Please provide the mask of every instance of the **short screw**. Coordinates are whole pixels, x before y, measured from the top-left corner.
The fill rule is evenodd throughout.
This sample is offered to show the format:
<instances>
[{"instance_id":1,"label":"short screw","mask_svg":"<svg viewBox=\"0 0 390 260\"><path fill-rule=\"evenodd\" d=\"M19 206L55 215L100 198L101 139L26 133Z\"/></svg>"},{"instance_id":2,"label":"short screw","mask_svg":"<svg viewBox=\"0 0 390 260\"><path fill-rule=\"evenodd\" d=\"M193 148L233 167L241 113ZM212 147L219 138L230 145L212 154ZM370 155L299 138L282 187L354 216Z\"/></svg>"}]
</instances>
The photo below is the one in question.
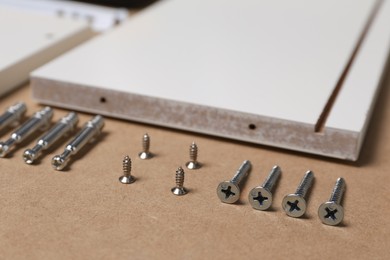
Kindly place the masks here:
<instances>
[{"instance_id":1,"label":"short screw","mask_svg":"<svg viewBox=\"0 0 390 260\"><path fill-rule=\"evenodd\" d=\"M261 186L258 186L252 189L248 195L248 199L253 208L259 210L266 210L272 205L273 197L271 192L274 185L279 177L281 173L281 170L279 166L274 166L269 174L267 178Z\"/></svg>"},{"instance_id":2,"label":"short screw","mask_svg":"<svg viewBox=\"0 0 390 260\"><path fill-rule=\"evenodd\" d=\"M297 189L295 193L293 194L286 195L283 199L282 204L282 206L287 215L293 217L301 217L306 212L307 204L305 198L306 195L313 182L314 178L314 175L312 171L307 171Z\"/></svg>"},{"instance_id":3,"label":"short screw","mask_svg":"<svg viewBox=\"0 0 390 260\"><path fill-rule=\"evenodd\" d=\"M35 113L32 117L13 133L12 133L10 138L5 142L0 142L0 157L5 157L13 146L18 143L22 141L39 129L43 130L47 129L50 124L50 121L53 115L53 110L49 107L45 107L44 109Z\"/></svg>"},{"instance_id":4,"label":"short screw","mask_svg":"<svg viewBox=\"0 0 390 260\"><path fill-rule=\"evenodd\" d=\"M37 143L32 149L28 149L24 151L23 157L24 161L28 164L32 164L36 158L38 158L42 151L48 148L59 139L63 136L70 132L74 130L76 125L78 121L78 117L75 112L71 112L66 116L61 119L43 136L39 139Z\"/></svg>"},{"instance_id":5,"label":"short screw","mask_svg":"<svg viewBox=\"0 0 390 260\"><path fill-rule=\"evenodd\" d=\"M329 201L325 202L326 203L321 204L318 210L318 215L322 222L327 225L337 225L343 220L344 214L344 210L342 206L340 204L341 200L346 188L346 184L344 179L342 178L338 178L335 185L332 193L330 197Z\"/></svg>"},{"instance_id":6,"label":"short screw","mask_svg":"<svg viewBox=\"0 0 390 260\"><path fill-rule=\"evenodd\" d=\"M221 202L227 203L231 204L237 202L240 196L240 192L239 183L246 177L249 172L251 168L251 163L249 160L245 160L237 171L236 173L230 181L225 181L220 183L217 188L217 195Z\"/></svg>"},{"instance_id":7,"label":"short screw","mask_svg":"<svg viewBox=\"0 0 390 260\"><path fill-rule=\"evenodd\" d=\"M197 160L198 154L198 148L194 141L190 146L189 155L190 153L190 161L186 163L186 167L191 170L198 169L202 166L201 165Z\"/></svg>"},{"instance_id":8,"label":"short screw","mask_svg":"<svg viewBox=\"0 0 390 260\"><path fill-rule=\"evenodd\" d=\"M175 195L179 196L187 194L188 192L184 186L184 174L185 174L183 169L181 168L183 167L179 167L176 172L176 176L175 178L176 182L176 186L171 189L172 193Z\"/></svg>"},{"instance_id":9,"label":"short screw","mask_svg":"<svg viewBox=\"0 0 390 260\"><path fill-rule=\"evenodd\" d=\"M14 124L19 121L20 121L22 117L25 113L27 109L25 103L23 102L19 102L14 105L10 106L6 111L5 113L0 116L0 130Z\"/></svg>"},{"instance_id":10,"label":"short screw","mask_svg":"<svg viewBox=\"0 0 390 260\"><path fill-rule=\"evenodd\" d=\"M149 159L153 157L153 154L149 151L150 149L150 137L146 132L143 136L142 141L142 148L143 148L142 152L139 153L139 158L142 159Z\"/></svg>"},{"instance_id":11,"label":"short screw","mask_svg":"<svg viewBox=\"0 0 390 260\"><path fill-rule=\"evenodd\" d=\"M55 170L61 170L65 167L69 160L71 155L76 153L84 147L87 143L91 142L100 134L102 129L104 125L104 121L103 116L97 115L85 124L84 128L80 131L77 135L66 147L64 151L61 155L57 155L52 158L52 165Z\"/></svg>"},{"instance_id":12,"label":"short screw","mask_svg":"<svg viewBox=\"0 0 390 260\"><path fill-rule=\"evenodd\" d=\"M128 155L124 157L123 162L123 176L119 177L119 181L124 184L130 184L134 182L135 182L135 178L131 175L131 160L129 156Z\"/></svg>"}]
</instances>

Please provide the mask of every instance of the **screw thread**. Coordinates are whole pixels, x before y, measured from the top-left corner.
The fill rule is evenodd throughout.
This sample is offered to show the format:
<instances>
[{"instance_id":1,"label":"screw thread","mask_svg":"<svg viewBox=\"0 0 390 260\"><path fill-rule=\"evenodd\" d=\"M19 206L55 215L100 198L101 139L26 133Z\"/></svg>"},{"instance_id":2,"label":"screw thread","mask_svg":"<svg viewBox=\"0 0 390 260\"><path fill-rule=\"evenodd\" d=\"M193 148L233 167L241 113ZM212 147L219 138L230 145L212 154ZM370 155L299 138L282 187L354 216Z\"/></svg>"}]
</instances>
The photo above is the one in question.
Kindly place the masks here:
<instances>
[{"instance_id":1,"label":"screw thread","mask_svg":"<svg viewBox=\"0 0 390 260\"><path fill-rule=\"evenodd\" d=\"M306 197L305 196L308 190L311 186L314 178L314 175L312 171L307 171L297 189L295 193L296 194L302 197Z\"/></svg>"},{"instance_id":2,"label":"screw thread","mask_svg":"<svg viewBox=\"0 0 390 260\"><path fill-rule=\"evenodd\" d=\"M242 180L248 173L251 168L251 162L249 160L245 160L237 171L236 173L231 180L231 182L237 185L239 184Z\"/></svg>"},{"instance_id":3,"label":"screw thread","mask_svg":"<svg viewBox=\"0 0 390 260\"><path fill-rule=\"evenodd\" d=\"M143 152L148 153L150 148L150 138L148 134L146 134L148 133L144 134L142 141Z\"/></svg>"},{"instance_id":4,"label":"screw thread","mask_svg":"<svg viewBox=\"0 0 390 260\"><path fill-rule=\"evenodd\" d=\"M281 171L280 167L275 165L272 169L267 178L264 182L262 186L266 189L266 190L271 191L274 185L279 177L281 173Z\"/></svg>"},{"instance_id":5,"label":"screw thread","mask_svg":"<svg viewBox=\"0 0 390 260\"><path fill-rule=\"evenodd\" d=\"M335 185L332 193L330 197L330 201L335 202L338 204L340 204L344 191L345 191L346 185L344 178L338 178Z\"/></svg>"},{"instance_id":6,"label":"screw thread","mask_svg":"<svg viewBox=\"0 0 390 260\"><path fill-rule=\"evenodd\" d=\"M123 174L126 176L130 176L131 174L131 160L129 156L127 155L126 155L123 160Z\"/></svg>"},{"instance_id":7,"label":"screw thread","mask_svg":"<svg viewBox=\"0 0 390 260\"><path fill-rule=\"evenodd\" d=\"M183 188L184 182L184 169L183 171L182 167L179 167L176 172L176 179L175 177L176 183L176 187L179 188Z\"/></svg>"},{"instance_id":8,"label":"screw thread","mask_svg":"<svg viewBox=\"0 0 390 260\"><path fill-rule=\"evenodd\" d=\"M190 159L192 162L196 162L197 160L198 152L198 148L196 144L195 143L194 141L190 146Z\"/></svg>"}]
</instances>

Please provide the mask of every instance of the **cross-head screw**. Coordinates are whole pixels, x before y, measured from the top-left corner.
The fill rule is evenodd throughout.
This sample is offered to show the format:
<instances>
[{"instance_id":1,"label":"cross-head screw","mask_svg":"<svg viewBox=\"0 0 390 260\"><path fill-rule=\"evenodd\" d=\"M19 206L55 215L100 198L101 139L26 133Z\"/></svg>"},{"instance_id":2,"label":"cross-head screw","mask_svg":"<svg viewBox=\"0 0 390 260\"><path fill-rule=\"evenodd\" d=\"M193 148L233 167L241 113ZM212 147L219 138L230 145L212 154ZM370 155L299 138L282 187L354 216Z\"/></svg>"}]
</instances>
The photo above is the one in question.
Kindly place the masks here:
<instances>
[{"instance_id":1,"label":"cross-head screw","mask_svg":"<svg viewBox=\"0 0 390 260\"><path fill-rule=\"evenodd\" d=\"M19 102L14 105L10 106L5 112L5 113L0 116L0 130L8 126L10 126L14 125L20 121L25 113L27 109L25 103L23 102Z\"/></svg>"},{"instance_id":2,"label":"cross-head screw","mask_svg":"<svg viewBox=\"0 0 390 260\"><path fill-rule=\"evenodd\" d=\"M287 215L291 217L299 217L303 216L306 211L307 205L306 199L305 199L307 192L311 186L313 182L314 178L314 175L312 171L307 171L304 176L295 193L287 195L283 198L282 205L283 208Z\"/></svg>"},{"instance_id":3,"label":"cross-head screw","mask_svg":"<svg viewBox=\"0 0 390 260\"><path fill-rule=\"evenodd\" d=\"M269 174L267 178L261 186L256 187L251 190L248 196L248 199L253 208L259 210L267 210L272 204L273 199L272 192L271 192L274 185L279 177L281 173L281 170L279 166L274 166Z\"/></svg>"},{"instance_id":4,"label":"cross-head screw","mask_svg":"<svg viewBox=\"0 0 390 260\"><path fill-rule=\"evenodd\" d=\"M129 156L127 155L126 155L123 160L123 176L119 177L119 181L124 184L130 184L134 182L135 182L135 178L131 175L131 160Z\"/></svg>"},{"instance_id":5,"label":"cross-head screw","mask_svg":"<svg viewBox=\"0 0 390 260\"><path fill-rule=\"evenodd\" d=\"M139 153L139 158L142 159L149 159L153 157L153 155L150 151L150 137L146 132L143 136L142 141L142 148L143 148L142 152Z\"/></svg>"},{"instance_id":6,"label":"cross-head screw","mask_svg":"<svg viewBox=\"0 0 390 260\"><path fill-rule=\"evenodd\" d=\"M326 203L321 204L318 210L318 215L320 219L324 224L329 225L337 225L343 220L344 214L344 210L340 203L345 190L346 186L345 180L342 178L338 178L334 187L331 195L329 201L325 202Z\"/></svg>"},{"instance_id":7,"label":"cross-head screw","mask_svg":"<svg viewBox=\"0 0 390 260\"><path fill-rule=\"evenodd\" d=\"M181 168L183 167L179 167L176 172L175 178L176 182L176 186L171 189L172 193L175 195L179 196L184 195L188 193L187 189L184 186L184 174L185 174L183 169Z\"/></svg>"},{"instance_id":8,"label":"cross-head screw","mask_svg":"<svg viewBox=\"0 0 390 260\"><path fill-rule=\"evenodd\" d=\"M187 162L186 165L187 168L193 170L198 169L202 166L201 165L197 160L198 154L198 148L194 141L190 146L189 153L190 157L190 161Z\"/></svg>"},{"instance_id":9,"label":"cross-head screw","mask_svg":"<svg viewBox=\"0 0 390 260\"><path fill-rule=\"evenodd\" d=\"M249 160L245 160L237 171L236 173L230 181L224 181L219 184L217 188L217 195L221 202L232 204L239 200L240 194L240 189L239 185L242 180L246 177L249 172L251 168L251 163Z\"/></svg>"}]
</instances>

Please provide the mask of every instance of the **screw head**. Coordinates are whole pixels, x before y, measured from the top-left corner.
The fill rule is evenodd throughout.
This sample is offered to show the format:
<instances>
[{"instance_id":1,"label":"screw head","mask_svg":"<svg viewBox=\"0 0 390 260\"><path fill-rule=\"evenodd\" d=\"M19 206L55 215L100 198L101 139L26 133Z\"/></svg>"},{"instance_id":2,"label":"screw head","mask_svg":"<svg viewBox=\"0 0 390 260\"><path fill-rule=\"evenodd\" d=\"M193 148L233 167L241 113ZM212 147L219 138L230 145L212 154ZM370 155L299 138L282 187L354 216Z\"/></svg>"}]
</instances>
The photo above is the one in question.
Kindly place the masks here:
<instances>
[{"instance_id":1,"label":"screw head","mask_svg":"<svg viewBox=\"0 0 390 260\"><path fill-rule=\"evenodd\" d=\"M199 162L195 161L190 161L186 163L186 167L189 169L193 170L201 168L201 164Z\"/></svg>"},{"instance_id":2,"label":"screw head","mask_svg":"<svg viewBox=\"0 0 390 260\"><path fill-rule=\"evenodd\" d=\"M120 178L119 176L119 181L123 184L131 184L131 183L135 182L135 178L132 176L121 176Z\"/></svg>"},{"instance_id":3,"label":"screw head","mask_svg":"<svg viewBox=\"0 0 390 260\"><path fill-rule=\"evenodd\" d=\"M344 210L342 206L334 202L331 201L321 204L318 210L318 215L320 219L324 224L329 225L337 225L343 220L344 214Z\"/></svg>"},{"instance_id":4,"label":"screw head","mask_svg":"<svg viewBox=\"0 0 390 260\"><path fill-rule=\"evenodd\" d=\"M27 149L23 154L23 158L25 162L25 163L30 164L32 164L34 161L36 157L36 153L32 150L31 149Z\"/></svg>"},{"instance_id":5,"label":"screw head","mask_svg":"<svg viewBox=\"0 0 390 260\"><path fill-rule=\"evenodd\" d=\"M299 196L296 194L289 194L284 197L282 202L282 206L284 210L288 216L297 218L302 216L305 212L307 206L306 201L303 197Z\"/></svg>"},{"instance_id":6,"label":"screw head","mask_svg":"<svg viewBox=\"0 0 390 260\"><path fill-rule=\"evenodd\" d=\"M153 154L149 152L141 152L137 155L139 155L139 158L144 160L145 159L149 159L153 157Z\"/></svg>"},{"instance_id":7,"label":"screw head","mask_svg":"<svg viewBox=\"0 0 390 260\"><path fill-rule=\"evenodd\" d=\"M240 191L239 187L235 184L229 181L224 181L219 184L217 188L217 195L218 197L221 201L222 202L231 204L236 202L237 201L238 201L240 195Z\"/></svg>"},{"instance_id":8,"label":"screw head","mask_svg":"<svg viewBox=\"0 0 390 260\"><path fill-rule=\"evenodd\" d=\"M58 155L57 155L52 158L52 162L51 162L54 169L59 171L63 169L66 166L67 160L65 160L62 156Z\"/></svg>"},{"instance_id":9,"label":"screw head","mask_svg":"<svg viewBox=\"0 0 390 260\"><path fill-rule=\"evenodd\" d=\"M5 143L1 142L0 143L0 157L5 157L7 154L9 150L9 145L8 147Z\"/></svg>"},{"instance_id":10,"label":"screw head","mask_svg":"<svg viewBox=\"0 0 390 260\"><path fill-rule=\"evenodd\" d=\"M254 188L249 192L248 199L251 205L254 209L261 210L267 210L272 204L272 193L263 187L259 186Z\"/></svg>"},{"instance_id":11,"label":"screw head","mask_svg":"<svg viewBox=\"0 0 390 260\"><path fill-rule=\"evenodd\" d=\"M175 195L179 196L187 194L188 192L184 187L180 188L179 187L175 187L171 189L172 193Z\"/></svg>"}]
</instances>

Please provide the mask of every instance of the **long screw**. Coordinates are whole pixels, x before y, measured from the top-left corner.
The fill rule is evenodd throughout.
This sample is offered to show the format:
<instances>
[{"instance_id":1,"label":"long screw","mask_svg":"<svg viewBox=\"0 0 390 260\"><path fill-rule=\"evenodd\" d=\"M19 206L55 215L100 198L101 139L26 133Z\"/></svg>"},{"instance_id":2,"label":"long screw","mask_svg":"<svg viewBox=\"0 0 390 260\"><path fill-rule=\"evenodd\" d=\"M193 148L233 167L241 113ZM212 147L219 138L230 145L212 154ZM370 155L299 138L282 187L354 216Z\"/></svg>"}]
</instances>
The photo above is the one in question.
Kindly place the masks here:
<instances>
[{"instance_id":1,"label":"long screw","mask_svg":"<svg viewBox=\"0 0 390 260\"><path fill-rule=\"evenodd\" d=\"M78 121L78 117L75 112L71 112L66 116L61 119L43 136L39 139L37 143L32 149L28 149L24 151L23 157L24 161L28 164L32 164L35 159L39 157L42 151L48 148L59 139L63 136L74 130L76 126Z\"/></svg>"},{"instance_id":2,"label":"long screw","mask_svg":"<svg viewBox=\"0 0 390 260\"><path fill-rule=\"evenodd\" d=\"M186 165L187 168L193 170L198 169L202 166L201 165L197 160L198 154L198 148L194 141L190 146L189 155L190 153L190 161L187 162Z\"/></svg>"},{"instance_id":3,"label":"long screw","mask_svg":"<svg viewBox=\"0 0 390 260\"><path fill-rule=\"evenodd\" d=\"M12 125L16 122L20 121L22 117L25 113L27 109L25 103L23 102L19 102L14 105L10 106L0 117L0 130L7 127L8 126Z\"/></svg>"},{"instance_id":4,"label":"long screw","mask_svg":"<svg viewBox=\"0 0 390 260\"><path fill-rule=\"evenodd\" d=\"M39 129L43 130L47 129L50 124L50 121L53 115L53 111L50 107L46 107L40 111L36 112L32 117L15 131L8 140L4 142L0 142L0 157L5 157L14 145L21 142L29 136Z\"/></svg>"},{"instance_id":5,"label":"long screw","mask_svg":"<svg viewBox=\"0 0 390 260\"><path fill-rule=\"evenodd\" d=\"M149 159L153 157L153 155L150 151L150 137L146 132L143 136L142 141L142 148L143 148L142 152L139 153L139 158L142 159Z\"/></svg>"},{"instance_id":6,"label":"long screw","mask_svg":"<svg viewBox=\"0 0 390 260\"><path fill-rule=\"evenodd\" d=\"M128 155L124 157L123 162L123 174L120 178L119 176L119 181L124 184L130 184L134 182L135 182L135 178L131 175L131 167L132 165L130 157Z\"/></svg>"},{"instance_id":7,"label":"long screw","mask_svg":"<svg viewBox=\"0 0 390 260\"><path fill-rule=\"evenodd\" d=\"M185 174L183 169L181 168L183 167L179 167L176 172L175 178L176 182L176 186L171 189L172 193L175 195L179 196L187 194L188 192L184 186L184 176Z\"/></svg>"},{"instance_id":8,"label":"long screw","mask_svg":"<svg viewBox=\"0 0 390 260\"><path fill-rule=\"evenodd\" d=\"M96 137L100 134L102 129L104 125L104 121L103 116L97 115L85 124L84 128L80 131L77 135L66 147L64 151L61 155L57 155L52 158L52 165L55 170L62 170L66 165L70 159L71 155L75 154L79 151L89 142L93 142Z\"/></svg>"},{"instance_id":9,"label":"long screw","mask_svg":"<svg viewBox=\"0 0 390 260\"><path fill-rule=\"evenodd\" d=\"M248 174L250 169L251 169L251 163L249 160L245 160L237 171L236 173L230 181L224 181L219 184L217 188L217 195L221 202L227 203L232 204L230 203L234 203L239 200L240 194L240 190L239 185L242 181Z\"/></svg>"},{"instance_id":10,"label":"long screw","mask_svg":"<svg viewBox=\"0 0 390 260\"><path fill-rule=\"evenodd\" d=\"M307 171L297 189L295 193L287 195L283 198L282 205L283 208L287 215L293 217L300 217L306 212L307 204L305 197L309 189L312 185L314 179L314 175L312 171Z\"/></svg>"},{"instance_id":11,"label":"long screw","mask_svg":"<svg viewBox=\"0 0 390 260\"><path fill-rule=\"evenodd\" d=\"M275 184L281 173L281 170L279 166L274 166L266 179L262 185L256 187L251 190L248 196L248 199L253 208L259 210L267 210L272 204L273 198L272 193L271 191Z\"/></svg>"},{"instance_id":12,"label":"long screw","mask_svg":"<svg viewBox=\"0 0 390 260\"><path fill-rule=\"evenodd\" d=\"M331 195L329 201L325 202L326 203L321 204L318 210L318 215L322 222L327 225L337 225L343 220L344 214L344 210L342 206L340 204L341 200L346 188L346 184L344 179L342 178L338 178L334 187Z\"/></svg>"}]
</instances>

